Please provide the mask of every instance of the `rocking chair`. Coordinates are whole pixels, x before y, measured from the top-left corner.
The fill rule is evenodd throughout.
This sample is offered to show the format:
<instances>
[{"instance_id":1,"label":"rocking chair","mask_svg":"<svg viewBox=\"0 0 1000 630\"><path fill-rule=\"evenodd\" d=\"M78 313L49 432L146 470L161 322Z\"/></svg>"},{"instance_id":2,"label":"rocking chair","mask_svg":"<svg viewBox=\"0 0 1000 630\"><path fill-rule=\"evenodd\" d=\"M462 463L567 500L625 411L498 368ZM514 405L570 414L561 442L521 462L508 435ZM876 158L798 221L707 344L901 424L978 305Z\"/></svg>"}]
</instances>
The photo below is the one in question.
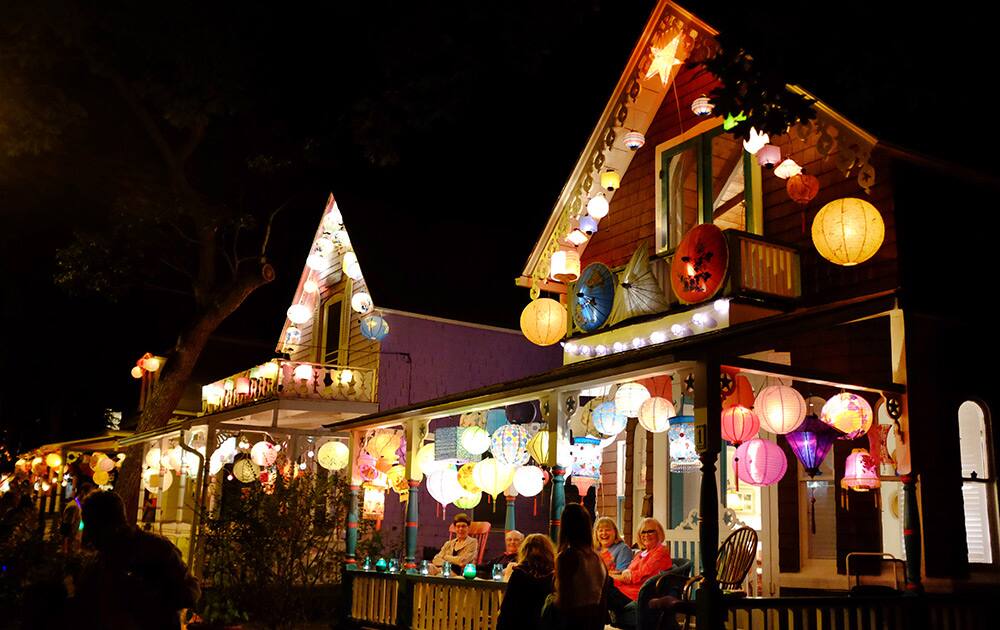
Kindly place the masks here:
<instances>
[{"instance_id":1,"label":"rocking chair","mask_svg":"<svg viewBox=\"0 0 1000 630\"><path fill-rule=\"evenodd\" d=\"M476 564L482 564L485 553L486 545L491 528L491 523L484 521L474 521L470 524L468 535L476 540L478 545ZM449 526L449 539L455 536L454 524Z\"/></svg>"},{"instance_id":2,"label":"rocking chair","mask_svg":"<svg viewBox=\"0 0 1000 630\"><path fill-rule=\"evenodd\" d=\"M716 563L717 580L725 598L737 598L745 596L742 585L755 561L758 541L757 532L752 528L744 526L731 533L722 544L719 550ZM664 613L660 619L659 628L671 628L674 624L664 621L678 612L685 615L684 629L688 629L691 617L695 612L695 604L693 594L694 588L704 580L703 575L696 575L685 582L680 598L669 595L651 599L648 605L650 609L661 609ZM668 580L664 580L662 586L664 591L674 585Z\"/></svg>"}]
</instances>

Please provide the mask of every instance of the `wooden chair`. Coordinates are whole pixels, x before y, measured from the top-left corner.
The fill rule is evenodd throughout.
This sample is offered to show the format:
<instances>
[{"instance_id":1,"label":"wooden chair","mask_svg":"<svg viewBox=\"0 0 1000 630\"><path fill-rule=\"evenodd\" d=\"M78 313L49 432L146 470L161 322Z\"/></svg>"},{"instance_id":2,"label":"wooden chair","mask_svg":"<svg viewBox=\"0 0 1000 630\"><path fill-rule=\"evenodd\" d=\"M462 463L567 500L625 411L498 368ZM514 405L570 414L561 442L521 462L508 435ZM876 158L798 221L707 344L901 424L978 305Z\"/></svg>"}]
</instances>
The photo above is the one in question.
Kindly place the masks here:
<instances>
[{"instance_id":1,"label":"wooden chair","mask_svg":"<svg viewBox=\"0 0 1000 630\"><path fill-rule=\"evenodd\" d=\"M756 558L758 539L756 531L752 528L744 526L736 530L726 538L720 547L716 563L717 580L725 598L736 598L745 596L742 586ZM695 575L684 584L681 598L667 595L649 601L649 608L665 610L658 627L673 627L664 621L670 614L685 614L685 630L689 627L691 617L695 611L693 594L694 588L704 580L703 575Z\"/></svg>"},{"instance_id":2,"label":"wooden chair","mask_svg":"<svg viewBox=\"0 0 1000 630\"><path fill-rule=\"evenodd\" d=\"M468 535L477 540L478 546L477 558L475 564L482 564L485 553L487 539L491 529L490 522L474 521L470 523ZM454 524L449 526L449 539L455 537L455 533Z\"/></svg>"}]
</instances>

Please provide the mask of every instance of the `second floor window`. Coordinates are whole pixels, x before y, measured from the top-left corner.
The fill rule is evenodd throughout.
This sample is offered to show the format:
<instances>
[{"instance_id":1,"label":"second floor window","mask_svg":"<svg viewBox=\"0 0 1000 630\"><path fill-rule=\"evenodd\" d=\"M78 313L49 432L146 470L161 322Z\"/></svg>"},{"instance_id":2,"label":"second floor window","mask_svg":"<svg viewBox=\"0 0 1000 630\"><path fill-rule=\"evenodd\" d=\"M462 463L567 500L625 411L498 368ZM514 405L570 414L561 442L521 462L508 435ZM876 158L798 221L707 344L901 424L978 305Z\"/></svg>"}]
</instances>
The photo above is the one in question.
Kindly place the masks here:
<instances>
[{"instance_id":1,"label":"second floor window","mask_svg":"<svg viewBox=\"0 0 1000 630\"><path fill-rule=\"evenodd\" d=\"M760 171L752 157L743 150L742 143L718 126L699 135L663 145L657 149L656 241L658 253L676 249L685 234L695 225L711 222L723 229L735 229L759 233L760 219L754 215L760 206Z\"/></svg>"},{"instance_id":2,"label":"second floor window","mask_svg":"<svg viewBox=\"0 0 1000 630\"><path fill-rule=\"evenodd\" d=\"M347 365L345 324L348 318L344 315L344 301L341 295L337 296L326 301L323 305L323 332L320 361L326 364Z\"/></svg>"},{"instance_id":3,"label":"second floor window","mask_svg":"<svg viewBox=\"0 0 1000 630\"><path fill-rule=\"evenodd\" d=\"M995 476L989 446L989 427L987 415L983 407L972 401L965 401L959 408L958 414L962 476L962 489L969 562L975 564L993 564L995 555L997 519Z\"/></svg>"}]
</instances>

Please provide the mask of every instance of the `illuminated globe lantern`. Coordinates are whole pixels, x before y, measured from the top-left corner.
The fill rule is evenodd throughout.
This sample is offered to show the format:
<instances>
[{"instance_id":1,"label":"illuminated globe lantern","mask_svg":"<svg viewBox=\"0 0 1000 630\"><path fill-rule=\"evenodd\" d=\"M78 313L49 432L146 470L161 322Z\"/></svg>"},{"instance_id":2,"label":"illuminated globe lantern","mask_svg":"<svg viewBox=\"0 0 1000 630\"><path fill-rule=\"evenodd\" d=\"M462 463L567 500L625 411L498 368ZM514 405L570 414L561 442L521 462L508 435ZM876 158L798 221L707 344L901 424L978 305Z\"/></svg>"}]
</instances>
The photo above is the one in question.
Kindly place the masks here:
<instances>
[{"instance_id":1,"label":"illuminated globe lantern","mask_svg":"<svg viewBox=\"0 0 1000 630\"><path fill-rule=\"evenodd\" d=\"M263 467L274 465L278 455L279 447L267 441L259 441L252 446L251 451L251 458L256 465Z\"/></svg>"},{"instance_id":2,"label":"illuminated globe lantern","mask_svg":"<svg viewBox=\"0 0 1000 630\"><path fill-rule=\"evenodd\" d=\"M469 462L460 467L458 470L458 480L463 489L467 493L476 493L481 492L481 488L475 482L473 475L475 463Z\"/></svg>"},{"instance_id":3,"label":"illuminated globe lantern","mask_svg":"<svg viewBox=\"0 0 1000 630\"><path fill-rule=\"evenodd\" d=\"M862 492L880 488L880 479L875 461L866 449L854 449L846 459L844 476L841 481L841 487L845 490L850 490Z\"/></svg>"},{"instance_id":4,"label":"illuminated globe lantern","mask_svg":"<svg viewBox=\"0 0 1000 630\"><path fill-rule=\"evenodd\" d=\"M856 198L843 198L831 202L822 207L814 219L812 226L812 240L819 254L832 263L843 266L853 266L868 260L878 251L884 239L885 229L883 220L877 209L867 201Z\"/></svg>"},{"instance_id":5,"label":"illuminated globe lantern","mask_svg":"<svg viewBox=\"0 0 1000 630\"><path fill-rule=\"evenodd\" d=\"M363 315L369 313L373 307L373 302L371 296L365 292L360 292L353 295L351 302L352 309L356 312Z\"/></svg>"},{"instance_id":6,"label":"illuminated globe lantern","mask_svg":"<svg viewBox=\"0 0 1000 630\"><path fill-rule=\"evenodd\" d=\"M620 187L621 178L619 173L613 169L609 169L601 174L600 179L601 186L610 192Z\"/></svg>"},{"instance_id":7,"label":"illuminated globe lantern","mask_svg":"<svg viewBox=\"0 0 1000 630\"><path fill-rule=\"evenodd\" d=\"M734 466L739 480L754 486L766 486L774 484L782 478L787 470L787 459L782 449L776 444L767 440L756 438L744 443L737 448L734 457Z\"/></svg>"},{"instance_id":8,"label":"illuminated globe lantern","mask_svg":"<svg viewBox=\"0 0 1000 630\"><path fill-rule=\"evenodd\" d=\"M638 415L639 422L641 426L651 433L661 433L668 430L670 426L670 419L676 415L676 411L671 401L661 397L651 397L644 401L640 407Z\"/></svg>"},{"instance_id":9,"label":"illuminated globe lantern","mask_svg":"<svg viewBox=\"0 0 1000 630\"><path fill-rule=\"evenodd\" d=\"M494 457L502 464L509 466L516 466L528 462L529 455L526 449L528 440L528 433L526 429L519 425L506 424L497 429L491 437L491 451Z\"/></svg>"},{"instance_id":10,"label":"illuminated globe lantern","mask_svg":"<svg viewBox=\"0 0 1000 630\"><path fill-rule=\"evenodd\" d=\"M540 493L544 485L544 477L543 472L540 468L533 466L522 466L515 471L513 479L513 488L521 495L527 497L535 496Z\"/></svg>"},{"instance_id":11,"label":"illuminated globe lantern","mask_svg":"<svg viewBox=\"0 0 1000 630\"><path fill-rule=\"evenodd\" d=\"M294 324L303 324L309 321L312 316L312 309L300 302L289 307L286 313L289 320Z\"/></svg>"},{"instance_id":12,"label":"illuminated globe lantern","mask_svg":"<svg viewBox=\"0 0 1000 630\"><path fill-rule=\"evenodd\" d=\"M668 433L670 460L670 471L674 473L682 473L697 472L701 466L694 439L694 416L676 416L669 419Z\"/></svg>"},{"instance_id":13,"label":"illuminated globe lantern","mask_svg":"<svg viewBox=\"0 0 1000 630\"><path fill-rule=\"evenodd\" d=\"M580 217L579 222L578 229L588 235L592 235L598 231L598 221L592 216L587 214Z\"/></svg>"},{"instance_id":14,"label":"illuminated globe lantern","mask_svg":"<svg viewBox=\"0 0 1000 630\"><path fill-rule=\"evenodd\" d=\"M551 440L555 439L552 432L541 430L536 433L527 443L527 449L531 457L540 465L548 465Z\"/></svg>"},{"instance_id":15,"label":"illuminated globe lantern","mask_svg":"<svg viewBox=\"0 0 1000 630\"><path fill-rule=\"evenodd\" d=\"M529 303L521 313L520 322L521 329L526 338L533 343L540 346L548 346L557 343L566 333L567 316L565 308L558 302L550 298L538 298Z\"/></svg>"},{"instance_id":16,"label":"illuminated globe lantern","mask_svg":"<svg viewBox=\"0 0 1000 630\"><path fill-rule=\"evenodd\" d=\"M366 315L360 321L360 332L364 338L374 341L380 341L388 335L389 331L389 326L386 320L382 317L378 315Z\"/></svg>"},{"instance_id":17,"label":"illuminated globe lantern","mask_svg":"<svg viewBox=\"0 0 1000 630\"><path fill-rule=\"evenodd\" d=\"M787 179L801 173L803 168L790 158L782 161L774 169L774 175L782 179Z\"/></svg>"},{"instance_id":18,"label":"illuminated globe lantern","mask_svg":"<svg viewBox=\"0 0 1000 630\"><path fill-rule=\"evenodd\" d=\"M756 437L760 427L759 417L751 410L741 406L733 406L723 410L721 416L721 431L723 439L736 446Z\"/></svg>"},{"instance_id":19,"label":"illuminated globe lantern","mask_svg":"<svg viewBox=\"0 0 1000 630\"><path fill-rule=\"evenodd\" d=\"M342 267L346 275L353 280L357 281L361 279L363 276L357 256L353 251L347 251L342 258Z\"/></svg>"},{"instance_id":20,"label":"illuminated globe lantern","mask_svg":"<svg viewBox=\"0 0 1000 630\"><path fill-rule=\"evenodd\" d=\"M609 436L616 435L626 428L627 422L627 417L623 414L619 413L614 402L606 401L596 406L591 413L591 421L594 429L604 435Z\"/></svg>"},{"instance_id":21,"label":"illuminated globe lantern","mask_svg":"<svg viewBox=\"0 0 1000 630\"><path fill-rule=\"evenodd\" d=\"M617 411L627 417L638 417L640 409L643 403L650 399L650 394L646 387L638 383L631 382L621 385L616 392L614 402Z\"/></svg>"},{"instance_id":22,"label":"illuminated globe lantern","mask_svg":"<svg viewBox=\"0 0 1000 630\"><path fill-rule=\"evenodd\" d=\"M426 484L429 494L439 503L444 507L465 494L465 490L461 486L458 481L457 472L453 467L449 467L436 471L428 475Z\"/></svg>"},{"instance_id":23,"label":"illuminated globe lantern","mask_svg":"<svg viewBox=\"0 0 1000 630\"><path fill-rule=\"evenodd\" d=\"M789 177L786 183L786 192L792 200L801 205L808 204L818 193L820 186L819 180L814 176L800 172Z\"/></svg>"},{"instance_id":24,"label":"illuminated globe lantern","mask_svg":"<svg viewBox=\"0 0 1000 630\"><path fill-rule=\"evenodd\" d=\"M754 403L754 409L759 419L761 428L771 433L783 435L795 430L804 420L807 412L807 405L801 394L792 387L781 385L764 387L758 394Z\"/></svg>"},{"instance_id":25,"label":"illuminated globe lantern","mask_svg":"<svg viewBox=\"0 0 1000 630\"><path fill-rule=\"evenodd\" d=\"M766 144L755 154L759 165L764 168L772 169L781 161L781 152L779 146L771 144Z\"/></svg>"},{"instance_id":26,"label":"illuminated globe lantern","mask_svg":"<svg viewBox=\"0 0 1000 630\"><path fill-rule=\"evenodd\" d=\"M349 447L342 442L334 440L327 442L320 446L316 454L316 458L319 465L328 470L333 471L341 470L347 467L349 463Z\"/></svg>"},{"instance_id":27,"label":"illuminated globe lantern","mask_svg":"<svg viewBox=\"0 0 1000 630\"><path fill-rule=\"evenodd\" d=\"M473 478L477 486L495 499L501 493L509 487L513 481L515 471L513 467L505 465L495 458L487 458L475 464L473 470Z\"/></svg>"},{"instance_id":28,"label":"illuminated globe lantern","mask_svg":"<svg viewBox=\"0 0 1000 630\"><path fill-rule=\"evenodd\" d=\"M469 453L473 455L481 455L487 451L491 445L491 439L486 430L478 426L470 426L465 428L461 440L463 448Z\"/></svg>"},{"instance_id":29,"label":"illuminated globe lantern","mask_svg":"<svg viewBox=\"0 0 1000 630\"><path fill-rule=\"evenodd\" d=\"M587 214L598 221L608 215L609 211L609 202L602 192L591 198L587 204Z\"/></svg>"},{"instance_id":30,"label":"illuminated globe lantern","mask_svg":"<svg viewBox=\"0 0 1000 630\"><path fill-rule=\"evenodd\" d=\"M844 434L840 439L852 440L867 433L873 423L873 413L870 404L863 398L855 394L845 392L830 398L822 408L820 419L827 424Z\"/></svg>"}]
</instances>

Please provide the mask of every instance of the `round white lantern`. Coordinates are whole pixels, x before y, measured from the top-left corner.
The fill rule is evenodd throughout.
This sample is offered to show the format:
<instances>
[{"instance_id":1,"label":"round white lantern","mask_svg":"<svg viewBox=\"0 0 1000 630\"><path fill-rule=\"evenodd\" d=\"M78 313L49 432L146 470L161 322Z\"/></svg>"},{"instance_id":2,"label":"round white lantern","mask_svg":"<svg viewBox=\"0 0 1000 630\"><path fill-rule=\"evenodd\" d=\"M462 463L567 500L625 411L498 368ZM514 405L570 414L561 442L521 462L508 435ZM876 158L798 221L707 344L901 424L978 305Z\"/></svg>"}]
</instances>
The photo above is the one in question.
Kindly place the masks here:
<instances>
[{"instance_id":1,"label":"round white lantern","mask_svg":"<svg viewBox=\"0 0 1000 630\"><path fill-rule=\"evenodd\" d=\"M144 462L147 467L158 470L161 465L161 450L157 447L152 447L147 451Z\"/></svg>"},{"instance_id":2,"label":"round white lantern","mask_svg":"<svg viewBox=\"0 0 1000 630\"><path fill-rule=\"evenodd\" d=\"M319 290L319 286L316 280L311 279L307 279L303 285L304 292L311 294L315 293Z\"/></svg>"},{"instance_id":3,"label":"round white lantern","mask_svg":"<svg viewBox=\"0 0 1000 630\"><path fill-rule=\"evenodd\" d=\"M431 473L427 478L427 489L431 496L443 506L444 506L465 495L466 491L461 486L458 481L457 471L452 467L448 467Z\"/></svg>"},{"instance_id":4,"label":"round white lantern","mask_svg":"<svg viewBox=\"0 0 1000 630\"><path fill-rule=\"evenodd\" d=\"M347 276L356 281L362 279L362 271L356 254L352 251L348 251L343 255L342 266L344 272Z\"/></svg>"},{"instance_id":5,"label":"round white lantern","mask_svg":"<svg viewBox=\"0 0 1000 630\"><path fill-rule=\"evenodd\" d=\"M373 309L373 302L371 296L365 292L358 292L352 298L351 303L353 311L363 314L367 314Z\"/></svg>"},{"instance_id":6,"label":"round white lantern","mask_svg":"<svg viewBox=\"0 0 1000 630\"><path fill-rule=\"evenodd\" d=\"M433 473L448 466L447 462L439 462L435 461L435 451L433 442L429 442L421 446L416 456L415 463L416 470L411 473L415 478L419 478L419 473L428 476Z\"/></svg>"},{"instance_id":7,"label":"round white lantern","mask_svg":"<svg viewBox=\"0 0 1000 630\"><path fill-rule=\"evenodd\" d=\"M327 231L334 232L342 226L343 222L342 214L336 203L335 203L328 213L326 213L323 218L323 226Z\"/></svg>"},{"instance_id":8,"label":"round white lantern","mask_svg":"<svg viewBox=\"0 0 1000 630\"><path fill-rule=\"evenodd\" d=\"M476 484L495 499L498 495L509 487L513 480L514 468L503 464L494 458L489 458L475 464L473 471L473 479Z\"/></svg>"},{"instance_id":9,"label":"round white lantern","mask_svg":"<svg viewBox=\"0 0 1000 630\"><path fill-rule=\"evenodd\" d=\"M335 440L327 442L320 446L316 454L316 459L320 466L328 470L334 471L346 468L349 463L349 449L347 445L340 441Z\"/></svg>"},{"instance_id":10,"label":"round white lantern","mask_svg":"<svg viewBox=\"0 0 1000 630\"><path fill-rule=\"evenodd\" d=\"M273 465L277 458L279 450L277 446L267 441L259 441L252 446L251 451L251 458L255 465L265 467Z\"/></svg>"},{"instance_id":11,"label":"round white lantern","mask_svg":"<svg viewBox=\"0 0 1000 630\"><path fill-rule=\"evenodd\" d=\"M638 383L631 382L621 385L616 392L614 401L617 411L627 417L637 417L640 409L643 403L650 398L650 394L646 387Z\"/></svg>"},{"instance_id":12,"label":"round white lantern","mask_svg":"<svg viewBox=\"0 0 1000 630\"><path fill-rule=\"evenodd\" d=\"M608 215L609 211L609 202L602 192L601 194L596 195L589 200L587 204L587 213L592 217L599 220Z\"/></svg>"},{"instance_id":13,"label":"round white lantern","mask_svg":"<svg viewBox=\"0 0 1000 630\"><path fill-rule=\"evenodd\" d=\"M348 234L345 229L340 229L333 233L333 237L336 242L342 247L347 248L351 248L351 242Z\"/></svg>"},{"instance_id":14,"label":"round white lantern","mask_svg":"<svg viewBox=\"0 0 1000 630\"><path fill-rule=\"evenodd\" d=\"M313 377L313 366L309 364L303 363L296 366L293 371L294 378L300 380L307 380Z\"/></svg>"},{"instance_id":15,"label":"round white lantern","mask_svg":"<svg viewBox=\"0 0 1000 630\"><path fill-rule=\"evenodd\" d=\"M670 425L669 420L677 414L673 404L670 400L660 397L651 397L643 402L640 407L638 417L640 425L648 431L652 433L661 433L668 430Z\"/></svg>"},{"instance_id":16,"label":"round white lantern","mask_svg":"<svg viewBox=\"0 0 1000 630\"><path fill-rule=\"evenodd\" d=\"M760 420L761 427L766 431L776 434L786 434L795 430L801 425L807 415L807 405L801 394L794 388L782 385L764 387L757 396L754 405L754 409Z\"/></svg>"},{"instance_id":17,"label":"round white lantern","mask_svg":"<svg viewBox=\"0 0 1000 630\"><path fill-rule=\"evenodd\" d=\"M484 429L478 426L471 426L464 428L462 435L462 447L469 453L473 455L480 455L487 451L491 445L491 438L488 432Z\"/></svg>"},{"instance_id":18,"label":"round white lantern","mask_svg":"<svg viewBox=\"0 0 1000 630\"><path fill-rule=\"evenodd\" d=\"M295 324L303 324L309 321L312 316L312 309L300 302L289 307L286 313L289 320Z\"/></svg>"},{"instance_id":19,"label":"round white lantern","mask_svg":"<svg viewBox=\"0 0 1000 630\"><path fill-rule=\"evenodd\" d=\"M591 413L591 420L594 428L604 436L611 436L616 435L626 428L627 422L627 418L624 414L617 410L615 403L611 401L606 401L596 406Z\"/></svg>"},{"instance_id":20,"label":"round white lantern","mask_svg":"<svg viewBox=\"0 0 1000 630\"><path fill-rule=\"evenodd\" d=\"M542 470L535 466L522 466L515 471L513 479L513 487L520 495L528 497L534 496L541 492L544 485L544 475Z\"/></svg>"},{"instance_id":21,"label":"round white lantern","mask_svg":"<svg viewBox=\"0 0 1000 630\"><path fill-rule=\"evenodd\" d=\"M309 254L306 260L306 265L311 269L315 271L324 271L329 265L329 258L321 253L318 249Z\"/></svg>"}]
</instances>

